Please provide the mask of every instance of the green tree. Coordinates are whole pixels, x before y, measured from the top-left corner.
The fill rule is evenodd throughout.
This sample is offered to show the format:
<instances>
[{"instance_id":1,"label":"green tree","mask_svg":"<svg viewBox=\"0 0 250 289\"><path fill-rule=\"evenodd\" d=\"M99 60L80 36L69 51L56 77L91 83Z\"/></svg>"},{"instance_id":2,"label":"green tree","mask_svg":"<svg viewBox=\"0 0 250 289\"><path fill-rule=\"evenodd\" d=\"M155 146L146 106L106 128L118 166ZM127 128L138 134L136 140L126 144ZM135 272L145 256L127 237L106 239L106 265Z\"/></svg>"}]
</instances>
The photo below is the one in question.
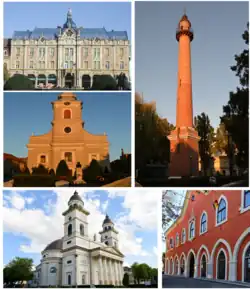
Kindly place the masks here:
<instances>
[{"instance_id":1,"label":"green tree","mask_svg":"<svg viewBox=\"0 0 250 289\"><path fill-rule=\"evenodd\" d=\"M199 115L194 119L195 127L198 132L199 137L200 135L199 148L199 153L201 161L203 174L207 176L207 172L210 167L212 154L212 147L214 139L214 130L210 123L210 121L209 117L205 113L201 113L201 115Z\"/></svg>"},{"instance_id":2,"label":"green tree","mask_svg":"<svg viewBox=\"0 0 250 289\"><path fill-rule=\"evenodd\" d=\"M9 72L8 71L7 66L8 65L4 64L4 84L10 77Z\"/></svg>"},{"instance_id":3,"label":"green tree","mask_svg":"<svg viewBox=\"0 0 250 289\"><path fill-rule=\"evenodd\" d=\"M23 281L28 281L32 279L33 277L32 266L33 268L33 260L28 258L22 258L16 257L5 267L3 272L4 276L4 282L8 284L12 284L16 282L21 282L22 285Z\"/></svg>"},{"instance_id":4,"label":"green tree","mask_svg":"<svg viewBox=\"0 0 250 289\"><path fill-rule=\"evenodd\" d=\"M49 175L52 175L50 176L55 177L55 173L54 169L50 169L49 171Z\"/></svg>"},{"instance_id":5,"label":"green tree","mask_svg":"<svg viewBox=\"0 0 250 289\"><path fill-rule=\"evenodd\" d=\"M69 172L70 172L67 164L65 160L61 160L58 165L56 171L56 176L59 177L67 177L69 176Z\"/></svg>"},{"instance_id":6,"label":"green tree","mask_svg":"<svg viewBox=\"0 0 250 289\"><path fill-rule=\"evenodd\" d=\"M97 181L97 177L99 177L103 175L101 167L98 162L97 160L93 159L92 160L89 166L83 170L83 179L87 182L95 182Z\"/></svg>"},{"instance_id":7,"label":"green tree","mask_svg":"<svg viewBox=\"0 0 250 289\"><path fill-rule=\"evenodd\" d=\"M149 163L157 163L168 164L170 157L170 143L167 137L170 133L174 126L172 125L165 119L160 118L156 111L156 106L154 102L150 103L144 102L142 97L136 92L135 99L135 133L136 137L135 144L135 165L137 169L141 169L145 167Z\"/></svg>"},{"instance_id":8,"label":"green tree","mask_svg":"<svg viewBox=\"0 0 250 289\"><path fill-rule=\"evenodd\" d=\"M138 265L140 265L136 262L134 262L131 267L134 280L135 285L136 284L139 284L139 280L138 269Z\"/></svg>"},{"instance_id":9,"label":"green tree","mask_svg":"<svg viewBox=\"0 0 250 289\"><path fill-rule=\"evenodd\" d=\"M41 175L48 175L48 170L49 169L45 168L45 166L41 164L40 163L38 167L33 167L32 170L32 175L36 175L34 174Z\"/></svg>"},{"instance_id":10,"label":"green tree","mask_svg":"<svg viewBox=\"0 0 250 289\"><path fill-rule=\"evenodd\" d=\"M128 287L129 285L129 277L128 273L125 273L123 277L123 285L124 287Z\"/></svg>"},{"instance_id":11,"label":"green tree","mask_svg":"<svg viewBox=\"0 0 250 289\"><path fill-rule=\"evenodd\" d=\"M213 152L214 154L219 152L220 154L224 153L228 154L228 137L227 132L225 128L225 124L224 123L220 123L219 127L217 128L214 141Z\"/></svg>"},{"instance_id":12,"label":"green tree","mask_svg":"<svg viewBox=\"0 0 250 289\"><path fill-rule=\"evenodd\" d=\"M94 75L93 79L93 83L91 89L92 90L116 90L117 88L117 84L115 79L110 75Z\"/></svg>"},{"instance_id":13,"label":"green tree","mask_svg":"<svg viewBox=\"0 0 250 289\"><path fill-rule=\"evenodd\" d=\"M243 169L248 168L249 154L249 119L248 115L249 101L249 52L248 48L249 42L249 22L247 28L242 35L243 40L247 46L239 55L235 55L236 65L231 66L231 70L235 72L237 77L239 78L240 87L236 87L236 92L230 92L229 96L229 100L227 105L223 106L223 115L221 118L221 122L225 124L225 128L228 132L232 139L232 142L236 149L236 162L239 167Z\"/></svg>"},{"instance_id":14,"label":"green tree","mask_svg":"<svg viewBox=\"0 0 250 289\"><path fill-rule=\"evenodd\" d=\"M33 83L27 76L19 74L15 74L7 80L4 86L4 89L7 90L30 90L34 89L34 85Z\"/></svg>"}]
</instances>

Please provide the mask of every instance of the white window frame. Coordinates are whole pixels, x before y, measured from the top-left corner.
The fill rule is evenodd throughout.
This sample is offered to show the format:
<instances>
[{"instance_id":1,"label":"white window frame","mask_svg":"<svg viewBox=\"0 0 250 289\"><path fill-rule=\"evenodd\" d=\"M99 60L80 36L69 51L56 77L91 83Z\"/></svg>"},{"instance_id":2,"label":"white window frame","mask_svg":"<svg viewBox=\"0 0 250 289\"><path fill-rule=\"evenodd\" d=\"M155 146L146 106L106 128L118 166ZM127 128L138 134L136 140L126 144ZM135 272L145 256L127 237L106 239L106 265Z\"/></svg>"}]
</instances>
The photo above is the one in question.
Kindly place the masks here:
<instances>
[{"instance_id":1,"label":"white window frame","mask_svg":"<svg viewBox=\"0 0 250 289\"><path fill-rule=\"evenodd\" d=\"M189 221L188 232L188 240L191 241L195 238L196 223L195 218L191 218ZM192 221L194 224L194 235L191 239L190 234L190 229Z\"/></svg>"},{"instance_id":2,"label":"white window frame","mask_svg":"<svg viewBox=\"0 0 250 289\"><path fill-rule=\"evenodd\" d=\"M200 235L201 235L207 232L208 230L208 215L206 211L203 211L200 217L200 231L199 229ZM201 232L202 225L201 227L202 216L205 214L206 216L206 230L203 232Z\"/></svg>"},{"instance_id":3,"label":"white window frame","mask_svg":"<svg viewBox=\"0 0 250 289\"><path fill-rule=\"evenodd\" d=\"M250 204L249 206L245 208L244 205L244 201L245 191L249 191L247 190L242 190L241 193L241 202L240 213L243 213L249 210L250 210Z\"/></svg>"},{"instance_id":4,"label":"white window frame","mask_svg":"<svg viewBox=\"0 0 250 289\"><path fill-rule=\"evenodd\" d=\"M227 198L223 195L221 195L218 201L218 208L217 206L215 214L215 219L216 225L214 226L219 226L225 223L226 221L227 223L228 217L228 203ZM222 222L218 223L217 220L217 214L220 202L223 198L226 204L226 217Z\"/></svg>"},{"instance_id":5,"label":"white window frame","mask_svg":"<svg viewBox=\"0 0 250 289\"><path fill-rule=\"evenodd\" d=\"M178 247L179 245L179 233L177 233L176 236L176 243L175 241L176 245L174 246Z\"/></svg>"},{"instance_id":6,"label":"white window frame","mask_svg":"<svg viewBox=\"0 0 250 289\"><path fill-rule=\"evenodd\" d=\"M186 229L184 228L182 229L181 238L181 244L184 244L186 241ZM183 232L185 232L185 238L183 241Z\"/></svg>"}]
</instances>

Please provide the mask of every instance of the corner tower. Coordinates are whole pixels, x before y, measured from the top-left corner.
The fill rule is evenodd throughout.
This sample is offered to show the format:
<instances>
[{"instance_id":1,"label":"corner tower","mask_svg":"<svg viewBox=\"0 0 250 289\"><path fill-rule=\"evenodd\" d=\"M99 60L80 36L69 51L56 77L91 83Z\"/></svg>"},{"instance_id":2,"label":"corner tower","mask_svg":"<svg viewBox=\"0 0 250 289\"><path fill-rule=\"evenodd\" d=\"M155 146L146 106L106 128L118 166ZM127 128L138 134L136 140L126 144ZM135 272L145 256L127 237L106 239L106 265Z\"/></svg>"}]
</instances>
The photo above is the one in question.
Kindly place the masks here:
<instances>
[{"instance_id":1,"label":"corner tower","mask_svg":"<svg viewBox=\"0 0 250 289\"><path fill-rule=\"evenodd\" d=\"M168 137L170 141L170 159L169 176L198 176L198 147L199 137L197 132L194 127L193 122L192 86L191 63L191 42L194 36L193 32L191 28L191 23L185 13L179 22L176 33L176 38L179 43L178 62L177 91L176 125L176 127Z\"/></svg>"}]
</instances>

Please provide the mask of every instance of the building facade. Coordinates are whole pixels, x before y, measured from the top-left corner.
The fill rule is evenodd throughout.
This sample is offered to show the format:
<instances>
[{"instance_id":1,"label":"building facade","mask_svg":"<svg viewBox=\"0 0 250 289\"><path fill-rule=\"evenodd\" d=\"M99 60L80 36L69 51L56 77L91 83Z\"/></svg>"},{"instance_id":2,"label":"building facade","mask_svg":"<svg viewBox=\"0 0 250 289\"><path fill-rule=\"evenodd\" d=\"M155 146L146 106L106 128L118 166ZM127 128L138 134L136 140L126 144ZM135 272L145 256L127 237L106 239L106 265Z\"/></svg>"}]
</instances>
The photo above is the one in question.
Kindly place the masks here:
<instances>
[{"instance_id":1,"label":"building facade","mask_svg":"<svg viewBox=\"0 0 250 289\"><path fill-rule=\"evenodd\" d=\"M67 14L67 19L63 26L59 26L56 28L36 28L32 31L28 30L24 31L15 31L11 39L4 39L4 64L8 69L10 76L17 74L23 74L27 76L32 80L36 87L40 86L69 87L67 88L75 87L87 89L91 87L94 76L104 74L115 76L124 73L129 79L129 64L130 52L128 35L126 31L108 31L104 28L88 28L78 27L73 20L71 9Z\"/></svg>"},{"instance_id":2,"label":"building facade","mask_svg":"<svg viewBox=\"0 0 250 289\"><path fill-rule=\"evenodd\" d=\"M118 232L114 229L114 224L108 216L104 219L101 232L99 233L102 239L98 240L95 234L91 239L88 233L88 217L89 213L84 207L84 203L76 191L71 197L68 203L68 209L63 213L64 219L64 236L60 239L54 241L47 246L42 252L41 263L36 267L35 278L36 285L41 286L71 286L76 287L79 285L122 285L123 273L123 262L124 256L118 248Z\"/></svg>"},{"instance_id":3,"label":"building facade","mask_svg":"<svg viewBox=\"0 0 250 289\"><path fill-rule=\"evenodd\" d=\"M103 169L110 167L109 154L109 143L106 134L100 135L94 135L84 130L84 122L82 119L82 112L83 106L82 101L77 99L76 95L69 93L63 93L52 103L53 113L52 129L49 132L42 135L31 135L27 145L28 151L28 159L27 164L30 171L35 167L39 166L40 163L47 168L55 171L60 161L65 160L73 176L78 166L83 168L89 165L93 159L97 160Z\"/></svg>"},{"instance_id":4,"label":"building facade","mask_svg":"<svg viewBox=\"0 0 250 289\"><path fill-rule=\"evenodd\" d=\"M226 191L191 191L187 192L181 215L174 224L170 227L166 233L165 273L171 275L182 275L186 277L218 279L232 281L250 282L250 191Z\"/></svg>"},{"instance_id":5,"label":"building facade","mask_svg":"<svg viewBox=\"0 0 250 289\"><path fill-rule=\"evenodd\" d=\"M191 42L194 36L191 24L186 14L184 14L178 23L178 27L176 33L176 38L178 42L178 64L177 87L176 125L176 129L172 130L168 137L170 141L170 155L169 176L198 176L199 172L198 165L199 148L198 143L200 139L197 132L194 127L193 118L192 84L191 61Z\"/></svg>"}]
</instances>

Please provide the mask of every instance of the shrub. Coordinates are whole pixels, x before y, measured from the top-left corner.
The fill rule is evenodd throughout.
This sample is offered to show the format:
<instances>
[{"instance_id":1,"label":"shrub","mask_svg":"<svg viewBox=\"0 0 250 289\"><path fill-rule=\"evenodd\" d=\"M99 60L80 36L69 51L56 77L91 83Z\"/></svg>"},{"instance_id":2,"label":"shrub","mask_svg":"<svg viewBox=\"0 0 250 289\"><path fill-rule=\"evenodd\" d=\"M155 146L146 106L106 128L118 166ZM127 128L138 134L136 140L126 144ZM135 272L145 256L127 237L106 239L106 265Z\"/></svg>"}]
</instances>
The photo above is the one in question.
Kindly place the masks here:
<instances>
[{"instance_id":1,"label":"shrub","mask_svg":"<svg viewBox=\"0 0 250 289\"><path fill-rule=\"evenodd\" d=\"M65 160L61 160L58 165L56 171L56 177L60 177L59 178L62 179L61 177L63 177L67 178L69 176L70 172L70 171Z\"/></svg>"},{"instance_id":2,"label":"shrub","mask_svg":"<svg viewBox=\"0 0 250 289\"><path fill-rule=\"evenodd\" d=\"M38 167L33 167L32 170L32 176L33 174L40 175L48 175L48 170L49 169L45 168L45 166L41 164L40 163Z\"/></svg>"},{"instance_id":3,"label":"shrub","mask_svg":"<svg viewBox=\"0 0 250 289\"><path fill-rule=\"evenodd\" d=\"M94 90L116 90L117 88L117 83L115 79L110 75L94 75L93 80L93 84L91 89Z\"/></svg>"},{"instance_id":4,"label":"shrub","mask_svg":"<svg viewBox=\"0 0 250 289\"><path fill-rule=\"evenodd\" d=\"M87 183L90 182L98 182L97 178L101 176L102 176L102 171L101 167L97 161L93 159L88 167L83 170L83 178Z\"/></svg>"},{"instance_id":5,"label":"shrub","mask_svg":"<svg viewBox=\"0 0 250 289\"><path fill-rule=\"evenodd\" d=\"M49 175L25 175L21 174L23 175L15 175L13 178L14 182L13 187L54 187L55 185L55 180Z\"/></svg>"},{"instance_id":6,"label":"shrub","mask_svg":"<svg viewBox=\"0 0 250 289\"><path fill-rule=\"evenodd\" d=\"M26 76L21 74L15 74L15 75L8 79L5 84L4 87L5 90L30 90L34 89L34 85L32 81Z\"/></svg>"}]
</instances>

